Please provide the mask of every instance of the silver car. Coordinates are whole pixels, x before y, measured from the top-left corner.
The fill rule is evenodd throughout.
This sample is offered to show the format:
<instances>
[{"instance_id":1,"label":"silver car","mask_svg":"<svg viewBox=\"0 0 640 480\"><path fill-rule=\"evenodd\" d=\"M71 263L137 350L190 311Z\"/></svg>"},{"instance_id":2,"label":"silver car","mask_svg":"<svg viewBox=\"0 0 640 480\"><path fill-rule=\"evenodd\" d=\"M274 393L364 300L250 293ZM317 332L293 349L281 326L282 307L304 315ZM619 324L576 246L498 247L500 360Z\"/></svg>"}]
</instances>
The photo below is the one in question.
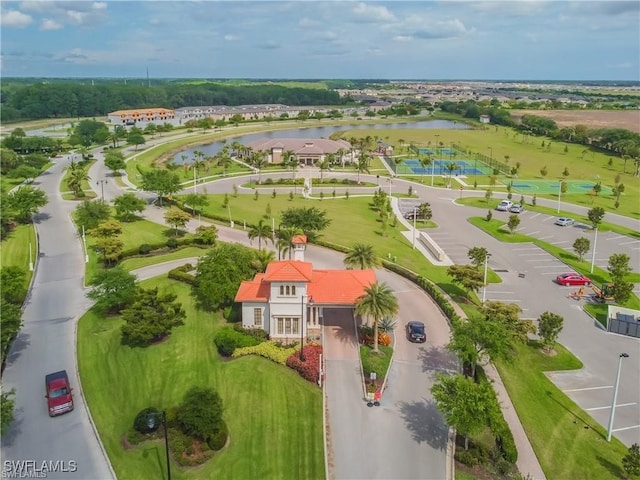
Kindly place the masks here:
<instances>
[{"instance_id":1,"label":"silver car","mask_svg":"<svg viewBox=\"0 0 640 480\"><path fill-rule=\"evenodd\" d=\"M574 219L566 217L560 217L555 221L555 225L564 226L569 226L574 225L575 221Z\"/></svg>"}]
</instances>

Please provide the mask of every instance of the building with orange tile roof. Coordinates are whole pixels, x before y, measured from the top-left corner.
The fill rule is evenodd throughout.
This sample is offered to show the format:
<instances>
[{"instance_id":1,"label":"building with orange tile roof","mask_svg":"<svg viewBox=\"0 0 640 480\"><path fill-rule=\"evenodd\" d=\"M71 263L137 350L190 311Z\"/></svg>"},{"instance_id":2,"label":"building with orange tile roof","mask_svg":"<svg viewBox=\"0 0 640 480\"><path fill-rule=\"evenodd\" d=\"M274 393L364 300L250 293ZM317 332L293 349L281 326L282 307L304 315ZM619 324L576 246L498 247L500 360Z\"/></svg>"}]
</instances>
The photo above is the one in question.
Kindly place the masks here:
<instances>
[{"instance_id":1,"label":"building with orange tile roof","mask_svg":"<svg viewBox=\"0 0 640 480\"><path fill-rule=\"evenodd\" d=\"M319 338L322 325L323 309L328 308L353 308L358 298L363 294L366 287L376 282L375 272L371 269L365 270L335 270L313 269L312 263L299 260L272 261L264 273L257 274L253 280L241 282L234 301L241 303L242 321L243 328L259 328L265 330L273 339L287 342L296 341L302 338Z\"/></svg>"},{"instance_id":2,"label":"building with orange tile roof","mask_svg":"<svg viewBox=\"0 0 640 480\"><path fill-rule=\"evenodd\" d=\"M108 113L108 119L112 125L132 126L134 125L143 128L150 123L158 124L169 123L173 123L175 116L175 111L170 109L162 108L145 108L141 109L120 110Z\"/></svg>"}]
</instances>

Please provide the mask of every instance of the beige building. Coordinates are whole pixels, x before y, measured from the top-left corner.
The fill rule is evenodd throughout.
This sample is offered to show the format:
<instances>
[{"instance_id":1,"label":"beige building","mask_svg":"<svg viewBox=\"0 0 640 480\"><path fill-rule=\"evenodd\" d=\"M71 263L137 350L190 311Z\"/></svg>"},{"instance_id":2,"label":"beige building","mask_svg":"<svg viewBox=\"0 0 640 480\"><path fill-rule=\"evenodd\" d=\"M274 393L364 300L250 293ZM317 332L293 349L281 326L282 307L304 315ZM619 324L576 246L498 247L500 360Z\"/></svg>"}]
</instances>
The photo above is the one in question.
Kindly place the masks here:
<instances>
[{"instance_id":1,"label":"beige building","mask_svg":"<svg viewBox=\"0 0 640 480\"><path fill-rule=\"evenodd\" d=\"M254 151L259 151L266 152L269 163L282 163L285 156L285 152L290 151L297 159L300 164L307 165L314 165L325 160L329 154L335 155L335 161L340 163L347 162L351 162L351 144L344 140L334 140L319 138L312 139L296 138L276 138L274 139L262 139L251 142L247 146Z\"/></svg>"}]
</instances>

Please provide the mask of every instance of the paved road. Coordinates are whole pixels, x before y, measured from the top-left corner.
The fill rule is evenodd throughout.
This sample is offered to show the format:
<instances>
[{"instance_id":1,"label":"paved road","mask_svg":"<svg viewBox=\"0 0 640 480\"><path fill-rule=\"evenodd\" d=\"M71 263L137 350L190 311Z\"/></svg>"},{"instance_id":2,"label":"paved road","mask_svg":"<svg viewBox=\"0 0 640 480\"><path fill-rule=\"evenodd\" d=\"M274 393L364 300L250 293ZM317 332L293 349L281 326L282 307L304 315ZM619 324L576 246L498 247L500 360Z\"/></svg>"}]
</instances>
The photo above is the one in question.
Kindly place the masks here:
<instances>
[{"instance_id":1,"label":"paved road","mask_svg":"<svg viewBox=\"0 0 640 480\"><path fill-rule=\"evenodd\" d=\"M17 391L16 400L15 419L7 434L2 436L3 469L8 461L31 460L41 465L43 461L63 461L68 469L70 461L77 462L77 471L70 473L57 472L48 474L47 478L109 479L113 477L111 469L93 430L78 382L75 349L75 329L77 320L90 306L83 287L84 261L82 245L69 217L74 204L61 199L58 189L61 172L69 159L59 159L57 164L35 181L36 185L45 191L50 201L35 220L39 237L41 256L38 262L31 293L23 314L24 325L10 351L3 377L3 386L7 389L15 387ZM65 368L75 389L75 410L59 417L48 417L44 386L44 375Z\"/></svg>"}]
</instances>

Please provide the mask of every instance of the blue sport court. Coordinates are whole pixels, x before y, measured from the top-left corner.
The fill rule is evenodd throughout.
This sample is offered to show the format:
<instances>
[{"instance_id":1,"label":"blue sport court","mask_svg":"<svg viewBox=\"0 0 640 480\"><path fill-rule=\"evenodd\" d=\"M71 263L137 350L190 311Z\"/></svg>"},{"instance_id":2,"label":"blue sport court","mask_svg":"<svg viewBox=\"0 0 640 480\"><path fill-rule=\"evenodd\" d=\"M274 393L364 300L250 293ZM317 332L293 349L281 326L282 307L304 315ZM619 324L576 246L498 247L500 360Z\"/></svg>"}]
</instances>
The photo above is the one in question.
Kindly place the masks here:
<instances>
[{"instance_id":1,"label":"blue sport court","mask_svg":"<svg viewBox=\"0 0 640 480\"><path fill-rule=\"evenodd\" d=\"M470 162L463 160L433 160L433 164L426 167L422 167L418 159L406 159L397 166L397 174L410 174L431 175L432 173L435 175L484 175L488 173L482 169L486 167L480 162ZM458 168L451 173L445 166L450 163L455 163Z\"/></svg>"}]
</instances>

